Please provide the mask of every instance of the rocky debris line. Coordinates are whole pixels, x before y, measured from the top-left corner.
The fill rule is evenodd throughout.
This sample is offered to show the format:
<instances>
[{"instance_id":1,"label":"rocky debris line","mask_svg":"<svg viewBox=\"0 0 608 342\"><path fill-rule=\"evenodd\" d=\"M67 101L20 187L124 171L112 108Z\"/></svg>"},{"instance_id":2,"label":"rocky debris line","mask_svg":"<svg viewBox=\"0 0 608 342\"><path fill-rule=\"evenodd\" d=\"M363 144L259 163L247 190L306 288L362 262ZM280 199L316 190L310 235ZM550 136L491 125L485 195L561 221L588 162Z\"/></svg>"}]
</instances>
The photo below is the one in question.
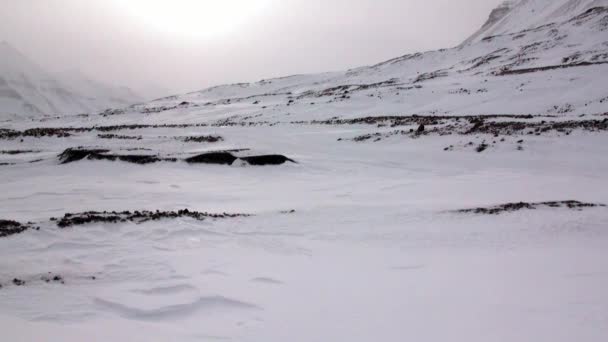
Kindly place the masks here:
<instances>
[{"instance_id":1,"label":"rocky debris line","mask_svg":"<svg viewBox=\"0 0 608 342\"><path fill-rule=\"evenodd\" d=\"M43 282L49 284L58 284L65 285L66 281L65 277L59 274L51 272L38 276L29 277L26 279L18 278L16 277L7 283L5 284L11 284L18 287L25 286L34 283L39 282ZM92 280L97 280L97 276L88 276L83 279ZM4 288L3 287L3 283L0 282L0 289Z\"/></svg>"},{"instance_id":2,"label":"rocky debris line","mask_svg":"<svg viewBox=\"0 0 608 342\"><path fill-rule=\"evenodd\" d=\"M14 235L19 234L29 229L33 229L37 230L41 229L39 227L35 227L33 223L23 224L16 221L10 220L4 220L0 219L0 238Z\"/></svg>"},{"instance_id":3,"label":"rocky debris line","mask_svg":"<svg viewBox=\"0 0 608 342\"><path fill-rule=\"evenodd\" d=\"M349 119L334 118L326 120L300 121L290 122L294 124L333 125L353 125L358 124L377 125L380 127L388 126L392 127L418 125L427 125L427 126L443 124L451 121L460 122L475 122L496 119L509 119L530 120L541 116L528 115L521 115L498 114L494 115L475 115L453 116L429 115L392 116L371 116ZM543 117L550 117L548 116L542 116Z\"/></svg>"},{"instance_id":4,"label":"rocky debris line","mask_svg":"<svg viewBox=\"0 0 608 342\"><path fill-rule=\"evenodd\" d=\"M204 212L192 211L185 209L177 211L128 211L118 212L114 211L110 212L106 211L100 212L92 211L81 213L67 213L61 218L51 218L51 221L56 222L59 228L64 228L95 223L110 223L114 224L119 223L131 222L139 224L149 221L157 221L163 219L189 218L201 221L208 219L219 219L243 217L249 217L249 214L235 214L225 213L217 214Z\"/></svg>"},{"instance_id":5,"label":"rocky debris line","mask_svg":"<svg viewBox=\"0 0 608 342\"><path fill-rule=\"evenodd\" d=\"M178 160L175 158L161 158L155 155L125 155L109 154L110 151L105 149L68 148L58 156L61 164L67 164L85 159L92 160L97 160L120 161L142 165L147 164L155 163L163 161L167 161L174 162Z\"/></svg>"},{"instance_id":6,"label":"rocky debris line","mask_svg":"<svg viewBox=\"0 0 608 342\"><path fill-rule=\"evenodd\" d=\"M202 154L188 158L185 162L192 164L208 164L231 165L238 160L244 160L247 164L256 166L275 165L281 165L287 162L298 163L293 160L282 155L264 155L256 156L238 157L227 151L223 151L219 152L211 152Z\"/></svg>"},{"instance_id":7,"label":"rocky debris line","mask_svg":"<svg viewBox=\"0 0 608 342\"><path fill-rule=\"evenodd\" d=\"M128 136L124 135L108 134L98 134L98 138L103 139L109 139L128 140L141 140L144 138L141 136Z\"/></svg>"},{"instance_id":8,"label":"rocky debris line","mask_svg":"<svg viewBox=\"0 0 608 342\"><path fill-rule=\"evenodd\" d=\"M35 128L28 129L23 131L19 131L10 129L0 129L0 139L14 139L28 137L40 138L43 137L53 137L62 138L69 137L75 133L81 133L97 131L102 132L108 132L122 130L129 130L155 128L181 128L206 127L209 125L202 123L196 124L140 124L118 125L103 126L81 127Z\"/></svg>"},{"instance_id":9,"label":"rocky debris line","mask_svg":"<svg viewBox=\"0 0 608 342\"><path fill-rule=\"evenodd\" d=\"M608 7L602 6L598 6L589 9L586 11L570 19L568 22L574 23L574 25L579 26L593 18L608 12Z\"/></svg>"},{"instance_id":10,"label":"rocky debris line","mask_svg":"<svg viewBox=\"0 0 608 342\"><path fill-rule=\"evenodd\" d=\"M224 140L221 136L217 136L210 135L206 136L196 136L182 137L176 138L184 142L205 143L214 143L219 142Z\"/></svg>"},{"instance_id":11,"label":"rocky debris line","mask_svg":"<svg viewBox=\"0 0 608 342\"><path fill-rule=\"evenodd\" d=\"M414 84L430 80L437 78L446 77L448 76L448 72L449 68L444 70L438 70L421 74L413 81Z\"/></svg>"},{"instance_id":12,"label":"rocky debris line","mask_svg":"<svg viewBox=\"0 0 608 342\"><path fill-rule=\"evenodd\" d=\"M133 105L128 108L131 109L139 109L139 113L146 114L159 113L171 110L173 110L182 108L197 107L200 105L184 101L179 104L180 105L168 106L146 107L142 107L142 105ZM104 117L118 115L122 115L127 112L123 109L108 109L98 114ZM175 100L178 98L176 96L164 98L170 100Z\"/></svg>"},{"instance_id":13,"label":"rocky debris line","mask_svg":"<svg viewBox=\"0 0 608 342\"><path fill-rule=\"evenodd\" d=\"M12 140L14 139L28 137L40 138L43 137L53 137L62 138L69 137L71 134L63 128L33 128L22 131L18 131L9 129L0 129L0 139Z\"/></svg>"},{"instance_id":14,"label":"rocky debris line","mask_svg":"<svg viewBox=\"0 0 608 342\"><path fill-rule=\"evenodd\" d=\"M78 148L70 148L61 153L58 157L61 164L66 164L83 160L96 160L119 161L142 165L160 162L176 162L180 160L176 158L162 158L156 155L125 155L111 154L109 149L91 149L80 147ZM269 155L249 156L237 157L232 152L239 152L245 150L234 150L230 151L225 151L209 152L201 154L183 160L190 164L205 164L232 165L236 160L241 160L250 165L256 166L275 165L281 165L287 162L298 163L293 160L282 155Z\"/></svg>"},{"instance_id":15,"label":"rocky debris line","mask_svg":"<svg viewBox=\"0 0 608 342\"><path fill-rule=\"evenodd\" d=\"M273 93L269 93L257 94L244 97L237 97L221 99L214 101L204 103L204 106L209 106L228 105L245 102L249 102L253 100L252 104L259 105L263 98L271 97L276 96L291 96L294 94L291 92L277 92Z\"/></svg>"},{"instance_id":16,"label":"rocky debris line","mask_svg":"<svg viewBox=\"0 0 608 342\"><path fill-rule=\"evenodd\" d=\"M47 283L52 283L50 282L56 283L65 284L64 278L61 275L53 274L50 272L47 273L49 274L44 275L40 278L41 280Z\"/></svg>"},{"instance_id":17,"label":"rocky debris line","mask_svg":"<svg viewBox=\"0 0 608 342\"><path fill-rule=\"evenodd\" d=\"M1 152L0 150L0 154L13 155L23 154L34 153L38 153L42 151L36 150L2 150Z\"/></svg>"},{"instance_id":18,"label":"rocky debris line","mask_svg":"<svg viewBox=\"0 0 608 342\"><path fill-rule=\"evenodd\" d=\"M173 106L169 106L149 107L143 108L140 112L143 114L148 114L159 113L167 111L174 110L182 108L195 107L199 107L199 105L197 104L192 104L186 101L183 102L182 101L179 105Z\"/></svg>"},{"instance_id":19,"label":"rocky debris line","mask_svg":"<svg viewBox=\"0 0 608 342\"><path fill-rule=\"evenodd\" d=\"M119 115L125 114L125 110L121 109L108 109L98 114L104 117L110 116Z\"/></svg>"},{"instance_id":20,"label":"rocky debris line","mask_svg":"<svg viewBox=\"0 0 608 342\"><path fill-rule=\"evenodd\" d=\"M349 84L336 86L322 90L317 92L312 90L304 92L298 95L295 99L299 100L307 98L317 98L324 97L337 96L344 99L349 98L351 93L372 89L396 86L402 84L398 84L399 79L395 78L376 83L366 84ZM294 102L292 98L290 104Z\"/></svg>"},{"instance_id":21,"label":"rocky debris line","mask_svg":"<svg viewBox=\"0 0 608 342\"><path fill-rule=\"evenodd\" d=\"M487 121L488 117L440 117L436 119L430 117L388 118L382 119L368 118L347 120L343 121L335 120L336 124L352 124L356 123L377 124L380 128L390 124L390 127L420 125L418 129L412 128L408 130L397 130L386 132L371 133L348 139L339 138L339 141L350 140L357 142L370 141L368 140L379 141L394 136L408 136L414 138L431 135L445 136L450 135L490 135L496 138L503 136L519 136L523 135L534 136L540 136L545 134L554 133L569 135L576 130L581 130L591 132L599 132L608 131L608 119L575 120L559 121ZM501 119L509 116L496 116L491 119ZM521 116L517 119L531 119L532 117ZM425 127L421 131L420 127Z\"/></svg>"},{"instance_id":22,"label":"rocky debris line","mask_svg":"<svg viewBox=\"0 0 608 342\"><path fill-rule=\"evenodd\" d=\"M538 72L560 69L597 65L608 64L608 61L604 61L592 62L583 61L583 62L556 65L537 67L531 68L515 69L511 69L507 67L503 68L500 70L492 73L496 76L500 76L517 75Z\"/></svg>"},{"instance_id":23,"label":"rocky debris line","mask_svg":"<svg viewBox=\"0 0 608 342\"><path fill-rule=\"evenodd\" d=\"M549 202L527 203L525 202L509 203L491 207L456 210L457 213L469 213L491 215L496 215L509 212L513 212L523 210L534 210L540 208L565 208L575 210L581 210L585 208L606 207L606 205L602 204L587 203L576 201L553 201Z\"/></svg>"}]
</instances>

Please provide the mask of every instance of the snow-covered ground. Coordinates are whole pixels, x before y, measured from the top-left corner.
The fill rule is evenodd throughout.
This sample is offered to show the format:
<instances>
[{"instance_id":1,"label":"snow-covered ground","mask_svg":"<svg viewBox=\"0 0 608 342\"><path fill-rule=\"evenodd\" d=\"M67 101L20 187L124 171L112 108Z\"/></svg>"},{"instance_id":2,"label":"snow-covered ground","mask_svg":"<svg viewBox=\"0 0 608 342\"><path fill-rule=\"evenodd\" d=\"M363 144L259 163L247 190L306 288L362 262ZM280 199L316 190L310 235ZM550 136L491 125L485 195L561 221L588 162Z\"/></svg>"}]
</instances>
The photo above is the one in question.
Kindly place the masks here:
<instances>
[{"instance_id":1,"label":"snow-covered ground","mask_svg":"<svg viewBox=\"0 0 608 342\"><path fill-rule=\"evenodd\" d=\"M361 129L261 127L222 130L230 148L255 145L261 151L284 152L300 164L269 167L194 166L183 163L163 163L145 166L103 161L87 161L64 165L44 160L39 167L8 166L2 170L0 217L41 222L41 229L0 240L1 311L4 336L20 340L202 340L225 339L241 341L382 340L502 340L603 341L608 323L608 265L608 208L592 208L577 212L563 208L529 210L494 216L454 213L458 209L526 200L531 202L574 199L596 203L608 203L608 160L604 134L579 134L559 139L536 137L523 152L510 146L483 155L470 150L444 152L442 146L457 143L458 137L365 143L337 143L336 138ZM140 224L94 224L60 230L47 218L87 210L131 210L162 208L252 213L254 217L200 222L182 219ZM66 284L46 284L39 278L49 272L62 275ZM14 277L27 281L23 288L9 284Z\"/></svg>"},{"instance_id":2,"label":"snow-covered ground","mask_svg":"<svg viewBox=\"0 0 608 342\"><path fill-rule=\"evenodd\" d=\"M5 118L0 131L0 219L29 223L29 230L0 239L0 326L4 339L23 341L220 341L605 341L608 336L608 222L608 190L608 89L606 57L596 57L608 51L606 31L601 29L608 14L604 1L525 0L510 4L475 37L459 48L424 53L342 73L297 76L248 84L223 86L96 115L29 120ZM148 221L94 222L60 228L61 222L50 218L89 211L182 210L252 215L198 220L186 217ZM255 167L240 159L232 165L187 164L186 159L206 152L227 150L239 157L280 154L297 162ZM63 164L57 156L68 148L89 148L88 157ZM519 34L531 9L540 14L532 23L553 25ZM156 162L134 165L132 155L158 158ZM484 40L485 29L501 36ZM221 137L214 142L186 138ZM562 59L580 51L575 61ZM541 202L581 201L559 204Z\"/></svg>"}]
</instances>

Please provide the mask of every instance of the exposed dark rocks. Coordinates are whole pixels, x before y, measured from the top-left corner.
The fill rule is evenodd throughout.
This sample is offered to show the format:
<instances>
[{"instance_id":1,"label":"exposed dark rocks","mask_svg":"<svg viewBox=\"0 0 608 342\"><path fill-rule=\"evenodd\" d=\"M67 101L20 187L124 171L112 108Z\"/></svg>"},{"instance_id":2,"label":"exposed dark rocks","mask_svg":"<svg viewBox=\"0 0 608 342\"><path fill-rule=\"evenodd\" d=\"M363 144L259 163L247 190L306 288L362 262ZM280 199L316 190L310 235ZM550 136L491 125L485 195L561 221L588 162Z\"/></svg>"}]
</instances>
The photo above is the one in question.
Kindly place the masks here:
<instances>
[{"instance_id":1,"label":"exposed dark rocks","mask_svg":"<svg viewBox=\"0 0 608 342\"><path fill-rule=\"evenodd\" d=\"M570 120L566 121L558 121L550 122L546 121L536 122L505 121L495 122L486 122L481 125L474 125L466 134L477 134L510 135L532 131L535 133L543 133L552 132L566 133L576 129L588 131L604 131L608 130L608 123L601 120Z\"/></svg>"},{"instance_id":2,"label":"exposed dark rocks","mask_svg":"<svg viewBox=\"0 0 608 342\"><path fill-rule=\"evenodd\" d=\"M491 207L482 207L478 208L457 210L456 213L469 213L491 215L496 215L508 212L513 212L523 210L533 210L544 207L549 208L564 208L576 210L581 210L585 208L606 207L606 205L602 204L587 203L576 201L552 201L550 202L528 203L527 202L509 203Z\"/></svg>"},{"instance_id":3,"label":"exposed dark rocks","mask_svg":"<svg viewBox=\"0 0 608 342\"><path fill-rule=\"evenodd\" d=\"M73 148L69 148L62 153L58 156L61 163L64 164L82 160L93 154L98 155L96 154L106 153L110 150L99 149L95 149Z\"/></svg>"},{"instance_id":4,"label":"exposed dark rocks","mask_svg":"<svg viewBox=\"0 0 608 342\"><path fill-rule=\"evenodd\" d=\"M414 84L434 79L448 76L448 74L447 70L439 70L435 71L421 74L413 81Z\"/></svg>"},{"instance_id":5,"label":"exposed dark rocks","mask_svg":"<svg viewBox=\"0 0 608 342\"><path fill-rule=\"evenodd\" d=\"M23 224L16 221L10 220L0 220L0 238L9 236L19 234L29 229L34 229L39 230L39 227L35 227L31 224Z\"/></svg>"},{"instance_id":6,"label":"exposed dark rocks","mask_svg":"<svg viewBox=\"0 0 608 342\"><path fill-rule=\"evenodd\" d=\"M108 109L98 114L105 117L109 116L118 115L126 114L124 113L126 112L122 109Z\"/></svg>"},{"instance_id":7,"label":"exposed dark rocks","mask_svg":"<svg viewBox=\"0 0 608 342\"><path fill-rule=\"evenodd\" d=\"M25 281L17 278L14 278L12 282L14 284L12 285L19 286L23 286L27 283Z\"/></svg>"},{"instance_id":8,"label":"exposed dark rocks","mask_svg":"<svg viewBox=\"0 0 608 342\"><path fill-rule=\"evenodd\" d=\"M61 275L53 274L50 271L48 274L41 276L41 280L47 283L56 283L65 284L65 280L64 279Z\"/></svg>"},{"instance_id":9,"label":"exposed dark rocks","mask_svg":"<svg viewBox=\"0 0 608 342\"><path fill-rule=\"evenodd\" d=\"M593 18L594 17L608 12L608 7L597 6L589 9L586 11L570 19L569 22L570 22L577 26L581 25L585 22Z\"/></svg>"},{"instance_id":10,"label":"exposed dark rocks","mask_svg":"<svg viewBox=\"0 0 608 342\"><path fill-rule=\"evenodd\" d=\"M61 164L66 164L85 159L92 160L97 160L120 161L142 165L147 164L155 163L163 161L169 161L173 162L178 160L177 159L171 158L162 159L154 155L123 155L109 154L110 150L98 149L69 148L58 156Z\"/></svg>"},{"instance_id":11,"label":"exposed dark rocks","mask_svg":"<svg viewBox=\"0 0 608 342\"><path fill-rule=\"evenodd\" d=\"M227 165L231 165L237 158L232 154L228 152L209 152L185 159L186 162L192 164L212 164Z\"/></svg>"},{"instance_id":12,"label":"exposed dark rocks","mask_svg":"<svg viewBox=\"0 0 608 342\"><path fill-rule=\"evenodd\" d=\"M480 144L476 149L476 152L480 153L486 150L489 146L488 144L484 143Z\"/></svg>"},{"instance_id":13,"label":"exposed dark rocks","mask_svg":"<svg viewBox=\"0 0 608 342\"><path fill-rule=\"evenodd\" d=\"M231 165L238 159L244 160L246 162L250 165L256 166L273 165L280 165L289 162L297 163L295 161L282 155L266 155L254 156L238 157L227 151L222 151L220 152L211 152L198 155L184 160L188 163L195 164L208 164Z\"/></svg>"},{"instance_id":14,"label":"exposed dark rocks","mask_svg":"<svg viewBox=\"0 0 608 342\"><path fill-rule=\"evenodd\" d=\"M497 115L471 115L453 116L431 115L388 116L371 116L349 119L344 119L334 118L320 121L316 120L305 122L290 122L293 124L306 124L339 125L347 125L364 124L373 125L386 124L392 127L418 125L425 125L430 126L435 125L449 121L454 121L459 122L462 120L472 122L476 120L507 119L515 119L528 120L536 118L532 115L517 115L499 114Z\"/></svg>"},{"instance_id":15,"label":"exposed dark rocks","mask_svg":"<svg viewBox=\"0 0 608 342\"><path fill-rule=\"evenodd\" d=\"M206 143L212 143L219 142L224 140L221 136L207 135L209 136L202 135L204 136L193 136L177 138L185 142Z\"/></svg>"},{"instance_id":16,"label":"exposed dark rocks","mask_svg":"<svg viewBox=\"0 0 608 342\"><path fill-rule=\"evenodd\" d=\"M386 81L376 83L366 84L351 84L341 85L325 89L319 92L309 91L303 93L298 96L297 99L301 99L309 97L339 96L346 99L347 95L346 94L365 90L397 85L398 79L394 78Z\"/></svg>"},{"instance_id":17,"label":"exposed dark rocks","mask_svg":"<svg viewBox=\"0 0 608 342\"><path fill-rule=\"evenodd\" d=\"M53 137L62 138L71 136L69 132L62 128L33 128L22 131L18 131L9 129L0 129L0 139L8 139L10 140L19 138L30 137L38 138L45 137Z\"/></svg>"},{"instance_id":18,"label":"exposed dark rocks","mask_svg":"<svg viewBox=\"0 0 608 342\"><path fill-rule=\"evenodd\" d=\"M243 157L239 158L249 163L248 164L256 166L275 165L281 165L287 162L297 163L295 161L282 155L262 155L260 156L255 156Z\"/></svg>"},{"instance_id":19,"label":"exposed dark rocks","mask_svg":"<svg viewBox=\"0 0 608 342\"><path fill-rule=\"evenodd\" d=\"M32 137L36 138L47 137L54 137L61 138L70 137L73 133L93 132L91 131L108 132L122 130L129 130L153 128L180 128L205 127L209 125L202 123L196 124L162 124L154 125L140 124L118 125L103 126L81 127L70 127L48 128L34 128L21 131L0 128L0 139L14 139L26 137Z\"/></svg>"},{"instance_id":20,"label":"exposed dark rocks","mask_svg":"<svg viewBox=\"0 0 608 342\"><path fill-rule=\"evenodd\" d=\"M537 67L532 68L514 69L505 68L498 71L493 74L499 76L503 76L524 74L559 69L588 66L606 64L608 63L608 61L594 62L590 62L585 61L579 62L566 64Z\"/></svg>"},{"instance_id":21,"label":"exposed dark rocks","mask_svg":"<svg viewBox=\"0 0 608 342\"><path fill-rule=\"evenodd\" d=\"M390 126L391 127L425 125L425 131L419 131L412 128L408 130L399 130L371 133L348 139L342 138L338 141L349 140L358 142L371 140L378 141L392 136L403 135L415 138L432 135L444 136L449 135L491 135L496 138L500 136L533 135L537 136L554 133L569 135L576 130L595 132L608 131L608 119L553 121L546 120L538 121L528 121L535 118L550 118L554 116L510 115L462 116L413 116L368 117L351 119L334 119L323 121L313 121L312 124L340 125L351 124L368 124L380 127ZM512 119L513 121L501 121L493 119Z\"/></svg>"},{"instance_id":22,"label":"exposed dark rocks","mask_svg":"<svg viewBox=\"0 0 608 342\"><path fill-rule=\"evenodd\" d=\"M0 151L0 154L13 155L24 154L33 153L37 153L41 151L29 150L2 150L4 151Z\"/></svg>"},{"instance_id":23,"label":"exposed dark rocks","mask_svg":"<svg viewBox=\"0 0 608 342\"><path fill-rule=\"evenodd\" d=\"M469 61L468 63L472 65L467 69L463 71L470 71L474 69L478 68L489 63L494 60L502 57L500 56L508 52L510 50L507 48L502 48L497 50L496 50L486 55L478 57Z\"/></svg>"},{"instance_id":24,"label":"exposed dark rocks","mask_svg":"<svg viewBox=\"0 0 608 342\"><path fill-rule=\"evenodd\" d=\"M128 136L124 135L108 134L98 134L98 138L103 139L108 139L127 140L141 140L144 138L141 136Z\"/></svg>"},{"instance_id":25,"label":"exposed dark rocks","mask_svg":"<svg viewBox=\"0 0 608 342\"><path fill-rule=\"evenodd\" d=\"M108 149L92 149L80 147L78 148L68 148L58 156L61 165L83 160L95 160L120 161L142 165L160 162L176 162L181 159L168 157L162 158L156 155L130 155L112 154ZM238 149L240 150L218 151L204 153L184 159L184 161L190 164L204 164L231 165L238 159L244 160L247 164L256 166L271 165L280 165L289 162L298 163L293 160L282 155L270 155L248 156L239 157L234 155L233 152L238 152L245 151L248 149Z\"/></svg>"},{"instance_id":26,"label":"exposed dark rocks","mask_svg":"<svg viewBox=\"0 0 608 342\"><path fill-rule=\"evenodd\" d=\"M66 280L64 276L53 272L49 272L40 276L29 276L25 279L16 277L10 280L10 284L19 287L30 285L38 283L37 280L49 284L59 284L64 285L66 284ZM96 280L98 278L95 276L87 276L80 279ZM0 284L0 289L2 289L4 285Z\"/></svg>"},{"instance_id":27,"label":"exposed dark rocks","mask_svg":"<svg viewBox=\"0 0 608 342\"><path fill-rule=\"evenodd\" d=\"M186 209L177 211L128 211L118 212L114 211L110 212L106 211L101 212L93 211L81 213L67 213L61 218L51 218L51 221L56 221L59 228L65 228L94 223L110 223L114 224L127 222L142 223L148 221L155 221L163 219L173 219L185 217L201 221L209 218L214 219L218 219L242 217L248 217L248 214L232 214L226 213L216 214L204 212L192 211Z\"/></svg>"}]
</instances>

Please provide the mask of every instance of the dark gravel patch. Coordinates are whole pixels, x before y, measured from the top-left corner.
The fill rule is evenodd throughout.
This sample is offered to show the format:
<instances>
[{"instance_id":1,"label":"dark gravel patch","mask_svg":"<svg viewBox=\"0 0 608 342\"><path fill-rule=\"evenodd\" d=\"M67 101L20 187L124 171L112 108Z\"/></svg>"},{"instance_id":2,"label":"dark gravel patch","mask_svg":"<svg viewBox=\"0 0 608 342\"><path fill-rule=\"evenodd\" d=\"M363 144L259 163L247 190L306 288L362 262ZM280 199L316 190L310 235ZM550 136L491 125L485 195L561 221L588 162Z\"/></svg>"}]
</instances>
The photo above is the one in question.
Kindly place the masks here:
<instances>
[{"instance_id":1,"label":"dark gravel patch","mask_svg":"<svg viewBox=\"0 0 608 342\"><path fill-rule=\"evenodd\" d=\"M4 220L0 219L0 238L6 237L14 235L19 234L29 229L34 229L39 230L39 227L34 227L32 223L24 224L19 222L11 220Z\"/></svg>"},{"instance_id":2,"label":"dark gravel patch","mask_svg":"<svg viewBox=\"0 0 608 342\"><path fill-rule=\"evenodd\" d=\"M497 206L489 207L482 207L478 208L457 210L456 213L469 213L491 215L496 215L509 212L513 212L523 210L534 210L540 208L565 208L575 210L581 210L585 208L604 207L607 205L601 204L587 203L576 201L553 201L549 202L545 202L531 203L523 202L502 204Z\"/></svg>"},{"instance_id":3,"label":"dark gravel patch","mask_svg":"<svg viewBox=\"0 0 608 342\"><path fill-rule=\"evenodd\" d=\"M163 219L173 219L185 217L201 221L208 219L218 219L242 217L247 217L252 215L244 214L235 214L225 213L217 214L204 212L192 211L186 209L177 211L126 211L118 212L114 211L110 212L106 211L100 212L92 211L81 213L67 213L61 218L51 218L51 221L57 222L57 226L61 228L65 228L93 223L122 223L127 222L142 223L148 221L155 221Z\"/></svg>"},{"instance_id":4,"label":"dark gravel patch","mask_svg":"<svg viewBox=\"0 0 608 342\"><path fill-rule=\"evenodd\" d=\"M182 137L177 139L184 141L183 142L204 143L214 143L219 142L224 140L221 136L217 136L210 135L206 136L200 136Z\"/></svg>"},{"instance_id":5,"label":"dark gravel patch","mask_svg":"<svg viewBox=\"0 0 608 342\"><path fill-rule=\"evenodd\" d=\"M108 134L98 134L98 138L103 139L108 139L127 140L142 140L142 136L128 136L124 135Z\"/></svg>"}]
</instances>

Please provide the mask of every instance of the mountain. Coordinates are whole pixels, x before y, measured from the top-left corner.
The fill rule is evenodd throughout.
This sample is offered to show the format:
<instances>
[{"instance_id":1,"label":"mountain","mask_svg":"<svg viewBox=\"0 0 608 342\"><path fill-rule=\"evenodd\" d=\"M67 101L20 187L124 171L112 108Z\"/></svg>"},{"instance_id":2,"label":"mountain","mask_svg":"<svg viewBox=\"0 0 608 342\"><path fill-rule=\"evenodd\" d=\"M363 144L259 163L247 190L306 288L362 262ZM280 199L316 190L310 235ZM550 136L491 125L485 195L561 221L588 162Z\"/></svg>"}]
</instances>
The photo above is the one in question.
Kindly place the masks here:
<instances>
[{"instance_id":1,"label":"mountain","mask_svg":"<svg viewBox=\"0 0 608 342\"><path fill-rule=\"evenodd\" d=\"M181 115L206 116L219 109L228 116L253 116L260 120L285 120L285 114L303 119L361 115L430 114L545 113L568 111L577 114L606 111L606 79L608 56L608 0L522 0L506 2L493 11L488 21L481 29L455 48L409 54L374 65L346 71L313 75L298 75L249 83L219 86L188 94L166 98L131 108L125 112L142 113L177 112Z\"/></svg>"},{"instance_id":2,"label":"mountain","mask_svg":"<svg viewBox=\"0 0 608 342\"><path fill-rule=\"evenodd\" d=\"M143 100L129 88L110 86L94 80L77 71L71 71L55 75L44 70L6 42L2 42L0 46L0 113L30 116L72 114L96 112L111 107L123 107Z\"/></svg>"},{"instance_id":3,"label":"mountain","mask_svg":"<svg viewBox=\"0 0 608 342\"><path fill-rule=\"evenodd\" d=\"M464 42L466 43L477 42L486 37L493 36L504 35L510 33L515 33L529 29L537 28L546 25L563 22L571 19L573 14L579 14L594 8L600 8L606 5L606 1L600 0L570 0L564 1L542 0L511 0L505 2L492 11L488 20L478 32Z\"/></svg>"},{"instance_id":4,"label":"mountain","mask_svg":"<svg viewBox=\"0 0 608 342\"><path fill-rule=\"evenodd\" d=\"M246 342L373 341L493 341L608 342L608 176L608 8L605 1L514 1L498 7L483 28L456 48L410 54L374 65L341 72L292 76L239 84L225 85L96 114L0 121L0 324L5 341L242 341Z\"/></svg>"}]
</instances>

